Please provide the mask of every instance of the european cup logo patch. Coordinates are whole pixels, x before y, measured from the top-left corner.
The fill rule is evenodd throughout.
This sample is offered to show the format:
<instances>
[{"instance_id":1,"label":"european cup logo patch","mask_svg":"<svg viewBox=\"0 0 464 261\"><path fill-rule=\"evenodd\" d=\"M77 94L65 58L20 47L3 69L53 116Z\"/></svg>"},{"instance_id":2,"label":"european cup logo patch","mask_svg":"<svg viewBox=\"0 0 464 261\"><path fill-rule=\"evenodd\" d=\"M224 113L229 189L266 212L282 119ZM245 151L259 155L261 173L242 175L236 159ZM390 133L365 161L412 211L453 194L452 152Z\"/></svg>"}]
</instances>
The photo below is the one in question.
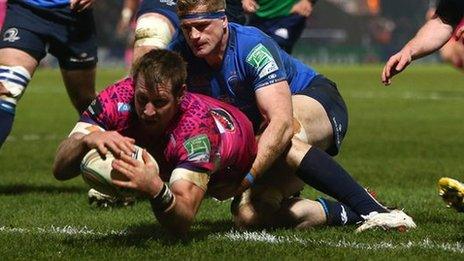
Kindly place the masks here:
<instances>
[{"instance_id":1,"label":"european cup logo patch","mask_svg":"<svg viewBox=\"0 0 464 261\"><path fill-rule=\"evenodd\" d=\"M210 158L210 154L211 148L210 142L207 136L205 135L200 135L193 137L185 141L183 145L186 150L188 154L188 159L192 161L201 162L208 162Z\"/></svg>"}]
</instances>

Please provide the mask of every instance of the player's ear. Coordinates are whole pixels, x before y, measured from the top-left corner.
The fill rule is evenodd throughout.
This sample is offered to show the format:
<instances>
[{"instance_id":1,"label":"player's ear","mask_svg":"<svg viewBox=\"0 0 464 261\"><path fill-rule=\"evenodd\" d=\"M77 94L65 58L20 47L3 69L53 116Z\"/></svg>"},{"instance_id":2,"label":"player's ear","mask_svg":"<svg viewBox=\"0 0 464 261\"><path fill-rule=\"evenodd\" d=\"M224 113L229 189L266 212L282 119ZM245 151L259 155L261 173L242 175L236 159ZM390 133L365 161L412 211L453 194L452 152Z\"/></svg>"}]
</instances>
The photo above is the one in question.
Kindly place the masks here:
<instances>
[{"instance_id":1,"label":"player's ear","mask_svg":"<svg viewBox=\"0 0 464 261\"><path fill-rule=\"evenodd\" d=\"M183 99L185 95L187 88L186 84L183 84L180 88L178 94L178 103L180 103Z\"/></svg>"},{"instance_id":2,"label":"player's ear","mask_svg":"<svg viewBox=\"0 0 464 261\"><path fill-rule=\"evenodd\" d=\"M223 21L222 24L223 29L226 29L228 25L228 21L227 17L224 17L222 21Z\"/></svg>"}]
</instances>

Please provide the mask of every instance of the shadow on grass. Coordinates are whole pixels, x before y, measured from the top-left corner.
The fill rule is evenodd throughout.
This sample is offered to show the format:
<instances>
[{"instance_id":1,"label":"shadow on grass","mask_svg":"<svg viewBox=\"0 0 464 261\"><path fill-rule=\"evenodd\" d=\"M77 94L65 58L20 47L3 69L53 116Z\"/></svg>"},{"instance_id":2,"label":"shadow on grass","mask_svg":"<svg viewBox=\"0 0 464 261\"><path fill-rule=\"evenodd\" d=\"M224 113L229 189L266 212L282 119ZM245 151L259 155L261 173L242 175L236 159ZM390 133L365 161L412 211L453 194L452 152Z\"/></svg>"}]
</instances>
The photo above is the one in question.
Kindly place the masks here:
<instances>
[{"instance_id":1,"label":"shadow on grass","mask_svg":"<svg viewBox=\"0 0 464 261\"><path fill-rule=\"evenodd\" d=\"M87 192L86 188L74 186L61 186L43 185L21 184L12 184L10 185L0 185L0 195L16 195L34 193L58 194L61 193L74 193L83 194Z\"/></svg>"},{"instance_id":2,"label":"shadow on grass","mask_svg":"<svg viewBox=\"0 0 464 261\"><path fill-rule=\"evenodd\" d=\"M196 223L187 236L181 238L176 237L169 233L158 223L143 223L132 226L126 229L125 233L119 234L114 234L89 238L68 238L62 243L77 247L81 247L83 243L87 244L93 242L102 245L126 247L133 247L144 248L157 243L166 246L181 245L188 246L193 241L197 242L200 241L207 240L209 236L219 233L230 231L233 226L232 220L218 220L214 221L200 221Z\"/></svg>"}]
</instances>

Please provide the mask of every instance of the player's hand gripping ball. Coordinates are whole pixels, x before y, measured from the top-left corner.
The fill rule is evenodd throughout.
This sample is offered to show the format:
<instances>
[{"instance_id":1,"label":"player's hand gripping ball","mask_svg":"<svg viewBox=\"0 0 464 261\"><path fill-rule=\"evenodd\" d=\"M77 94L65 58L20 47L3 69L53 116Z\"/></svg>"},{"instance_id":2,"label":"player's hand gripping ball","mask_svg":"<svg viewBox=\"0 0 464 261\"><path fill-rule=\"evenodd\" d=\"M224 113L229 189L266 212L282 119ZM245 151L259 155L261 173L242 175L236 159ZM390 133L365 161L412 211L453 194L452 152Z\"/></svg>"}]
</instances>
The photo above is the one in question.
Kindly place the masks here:
<instances>
[{"instance_id":1,"label":"player's hand gripping ball","mask_svg":"<svg viewBox=\"0 0 464 261\"><path fill-rule=\"evenodd\" d=\"M127 181L127 178L122 174L112 168L112 162L115 158L113 154L109 152L105 155L105 159L102 158L96 149L91 149L84 157L81 163L81 173L84 180L90 187L100 192L114 197L123 196L130 196L134 195L134 191L127 189L123 189L116 186L112 183L112 179ZM135 145L135 152L131 156L133 158L143 162L142 153L143 149ZM153 161L158 172L159 172L159 168L154 158L149 154L148 154Z\"/></svg>"}]
</instances>

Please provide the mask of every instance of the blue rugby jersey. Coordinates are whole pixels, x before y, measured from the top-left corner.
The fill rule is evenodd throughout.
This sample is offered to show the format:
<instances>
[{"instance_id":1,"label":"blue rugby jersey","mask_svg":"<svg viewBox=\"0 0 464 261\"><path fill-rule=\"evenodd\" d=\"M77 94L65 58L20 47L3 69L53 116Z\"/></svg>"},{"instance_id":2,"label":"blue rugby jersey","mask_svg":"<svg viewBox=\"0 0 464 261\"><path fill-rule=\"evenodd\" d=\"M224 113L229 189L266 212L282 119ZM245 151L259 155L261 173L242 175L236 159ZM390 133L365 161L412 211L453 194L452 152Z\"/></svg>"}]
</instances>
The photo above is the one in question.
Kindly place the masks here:
<instances>
[{"instance_id":1,"label":"blue rugby jersey","mask_svg":"<svg viewBox=\"0 0 464 261\"><path fill-rule=\"evenodd\" d=\"M293 94L307 87L318 73L313 69L294 58L278 47L274 40L258 29L229 22L229 37L227 47L225 51L221 68L217 70L210 67L204 60L193 55L181 33L172 41L168 48L181 54L188 63L188 72L187 83L189 91L201 93L230 103L241 109L252 121L256 128L261 121L261 116L257 106L254 92L258 89L282 81L287 81Z\"/></svg>"}]
</instances>

